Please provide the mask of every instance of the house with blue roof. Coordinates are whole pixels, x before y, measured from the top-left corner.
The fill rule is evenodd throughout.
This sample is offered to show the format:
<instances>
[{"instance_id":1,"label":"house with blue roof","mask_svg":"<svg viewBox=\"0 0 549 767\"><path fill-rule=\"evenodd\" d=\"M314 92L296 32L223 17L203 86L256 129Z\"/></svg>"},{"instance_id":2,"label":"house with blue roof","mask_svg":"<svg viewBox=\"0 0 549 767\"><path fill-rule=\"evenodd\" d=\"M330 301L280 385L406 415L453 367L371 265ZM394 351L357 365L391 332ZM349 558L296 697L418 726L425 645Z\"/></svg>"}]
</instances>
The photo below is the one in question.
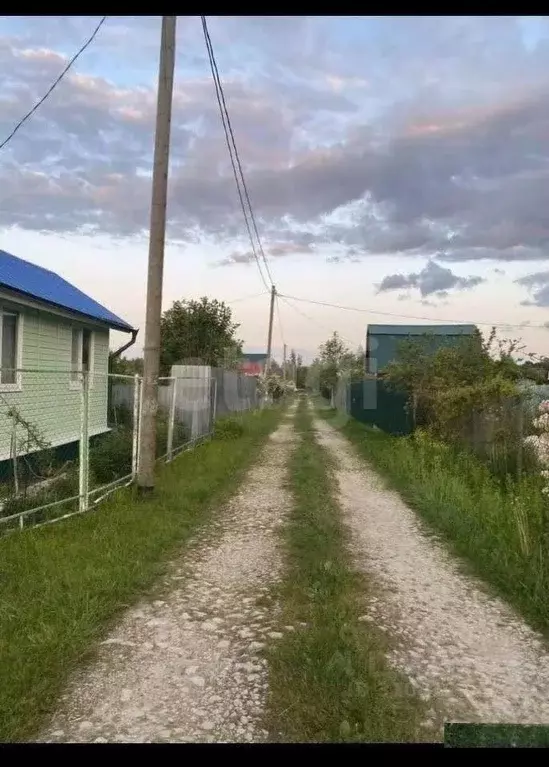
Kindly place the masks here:
<instances>
[{"instance_id":1,"label":"house with blue roof","mask_svg":"<svg viewBox=\"0 0 549 767\"><path fill-rule=\"evenodd\" d=\"M89 373L89 437L107 432L109 335L111 329L131 334L131 339L125 348L135 341L138 330L55 273L0 250L0 461L10 458L16 443L18 454L36 452L45 442L49 448L66 445L80 440L82 403L82 371Z\"/></svg>"}]
</instances>

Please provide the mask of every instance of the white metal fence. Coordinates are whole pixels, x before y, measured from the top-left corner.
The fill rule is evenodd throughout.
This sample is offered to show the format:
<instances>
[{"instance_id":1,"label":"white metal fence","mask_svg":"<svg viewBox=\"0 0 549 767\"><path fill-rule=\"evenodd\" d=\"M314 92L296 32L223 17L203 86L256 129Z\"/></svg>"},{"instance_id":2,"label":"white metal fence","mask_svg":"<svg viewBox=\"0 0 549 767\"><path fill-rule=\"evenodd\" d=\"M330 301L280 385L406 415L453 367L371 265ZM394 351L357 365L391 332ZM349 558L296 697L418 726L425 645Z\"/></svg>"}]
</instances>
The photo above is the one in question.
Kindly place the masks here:
<instances>
[{"instance_id":1,"label":"white metal fence","mask_svg":"<svg viewBox=\"0 0 549 767\"><path fill-rule=\"evenodd\" d=\"M9 376L10 383L0 383L0 533L53 522L90 510L115 489L132 483L137 475L142 384L141 376L125 376L96 371L89 374L66 370L33 370L21 369ZM159 406L157 416L157 460L169 462L178 454L212 435L216 416L258 407L256 380L232 372L200 368L173 368L174 375L159 380Z\"/></svg>"}]
</instances>

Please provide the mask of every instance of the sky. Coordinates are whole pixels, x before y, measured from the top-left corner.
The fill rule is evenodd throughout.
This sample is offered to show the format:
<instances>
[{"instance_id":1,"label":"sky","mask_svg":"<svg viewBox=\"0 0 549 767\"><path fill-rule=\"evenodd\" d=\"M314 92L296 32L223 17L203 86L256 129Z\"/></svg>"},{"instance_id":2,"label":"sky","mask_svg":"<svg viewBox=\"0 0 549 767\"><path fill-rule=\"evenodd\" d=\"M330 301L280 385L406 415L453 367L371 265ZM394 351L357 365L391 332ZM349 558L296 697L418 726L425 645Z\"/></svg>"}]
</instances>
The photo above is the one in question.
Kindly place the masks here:
<instances>
[{"instance_id":1,"label":"sky","mask_svg":"<svg viewBox=\"0 0 549 767\"><path fill-rule=\"evenodd\" d=\"M208 17L210 33L261 239L279 294L365 310L349 311L281 298L275 323L274 352L280 358L284 341L309 360L334 329L354 348L364 342L367 323L426 321L476 322L484 332L497 323L503 337L522 338L530 351L549 356L549 17L343 17ZM76 65L0 153L0 248L57 272L140 330L134 353L142 353L160 17L109 17ZM165 310L175 300L207 296L230 302L246 351L263 351L266 345L269 300L250 247L226 148L199 17L182 15L178 20L163 300ZM0 17L0 71L5 72L0 99L0 143L48 88L95 28L101 17L10 17ZM112 347L125 342L123 334L112 333Z\"/></svg>"}]
</instances>

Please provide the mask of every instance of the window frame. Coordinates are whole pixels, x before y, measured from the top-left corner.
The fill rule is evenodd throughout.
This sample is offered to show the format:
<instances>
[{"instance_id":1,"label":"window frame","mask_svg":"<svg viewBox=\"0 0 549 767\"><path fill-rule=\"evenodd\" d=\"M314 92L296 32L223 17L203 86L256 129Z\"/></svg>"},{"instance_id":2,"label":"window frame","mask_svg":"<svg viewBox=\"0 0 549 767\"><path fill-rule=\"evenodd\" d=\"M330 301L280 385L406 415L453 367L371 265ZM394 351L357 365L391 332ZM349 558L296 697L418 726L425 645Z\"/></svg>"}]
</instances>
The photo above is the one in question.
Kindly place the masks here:
<instances>
[{"instance_id":1,"label":"window frame","mask_svg":"<svg viewBox=\"0 0 549 767\"><path fill-rule=\"evenodd\" d=\"M85 330L89 332L89 374L88 385L91 389L93 385L95 355L94 351L95 347L95 334L93 330L87 327L79 327L71 324L70 347L70 361L69 388L72 390L80 390L82 386L82 379L79 375L79 380L73 380L72 376L74 372L82 373L83 367L83 339ZM78 332L78 366L75 372L73 369L72 349L73 347L73 334Z\"/></svg>"},{"instance_id":2,"label":"window frame","mask_svg":"<svg viewBox=\"0 0 549 767\"><path fill-rule=\"evenodd\" d=\"M23 330L23 313L18 309L12 309L0 303L0 369L1 367L1 355L3 327L3 314L16 315L16 344L15 357L16 381L13 383L2 383L0 374L0 392L17 392L22 391L22 374L21 370L22 366Z\"/></svg>"}]
</instances>

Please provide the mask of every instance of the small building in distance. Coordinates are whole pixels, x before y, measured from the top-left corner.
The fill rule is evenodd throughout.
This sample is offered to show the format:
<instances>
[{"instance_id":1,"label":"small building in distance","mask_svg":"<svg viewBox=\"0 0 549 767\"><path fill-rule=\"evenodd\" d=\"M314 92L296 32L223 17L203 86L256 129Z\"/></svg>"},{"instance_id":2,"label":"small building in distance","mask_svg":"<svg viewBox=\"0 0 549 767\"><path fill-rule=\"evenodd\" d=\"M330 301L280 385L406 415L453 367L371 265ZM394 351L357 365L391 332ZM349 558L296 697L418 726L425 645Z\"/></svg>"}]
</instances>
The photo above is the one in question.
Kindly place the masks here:
<instances>
[{"instance_id":1,"label":"small building in distance","mask_svg":"<svg viewBox=\"0 0 549 767\"><path fill-rule=\"evenodd\" d=\"M477 331L477 327L471 324L425 325L375 325L367 326L365 364L366 373L370 375L376 375L383 372L384 368L391 362L397 359L400 345L403 341L422 338L429 338L433 352L445 346L449 346L460 342L465 336L473 336Z\"/></svg>"},{"instance_id":2,"label":"small building in distance","mask_svg":"<svg viewBox=\"0 0 549 767\"><path fill-rule=\"evenodd\" d=\"M248 376L259 376L264 372L267 360L267 353L243 353L243 357L240 364L240 371Z\"/></svg>"}]
</instances>

